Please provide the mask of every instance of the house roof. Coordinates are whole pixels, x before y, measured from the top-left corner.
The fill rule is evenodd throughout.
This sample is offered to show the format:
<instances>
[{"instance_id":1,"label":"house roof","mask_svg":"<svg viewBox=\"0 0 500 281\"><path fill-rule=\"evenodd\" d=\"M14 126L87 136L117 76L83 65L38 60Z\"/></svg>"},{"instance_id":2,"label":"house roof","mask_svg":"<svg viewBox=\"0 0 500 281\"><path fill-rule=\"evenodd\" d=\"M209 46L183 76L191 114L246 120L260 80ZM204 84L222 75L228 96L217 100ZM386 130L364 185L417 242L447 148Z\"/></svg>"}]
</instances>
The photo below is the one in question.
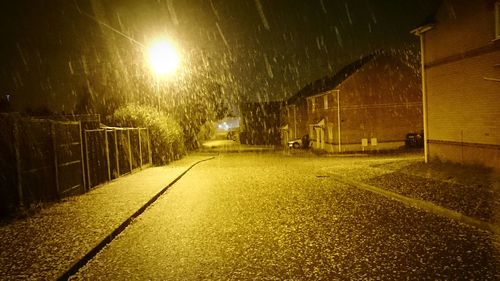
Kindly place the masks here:
<instances>
[{"instance_id":1,"label":"house roof","mask_svg":"<svg viewBox=\"0 0 500 281\"><path fill-rule=\"evenodd\" d=\"M354 62L344 67L334 75L329 77L324 77L315 81L312 83L308 84L287 100L287 104L293 104L298 100L302 98L306 98L317 94L325 91L333 89L340 84L346 79L357 71L367 63L374 59L376 57L382 53L380 52L375 52L375 53L365 56Z\"/></svg>"},{"instance_id":2,"label":"house roof","mask_svg":"<svg viewBox=\"0 0 500 281\"><path fill-rule=\"evenodd\" d=\"M418 36L430 30L435 26L437 22L436 17L437 9L434 13L426 17L417 27L410 31L410 33L411 33ZM439 4L438 8L439 10L439 6L440 6Z\"/></svg>"}]
</instances>

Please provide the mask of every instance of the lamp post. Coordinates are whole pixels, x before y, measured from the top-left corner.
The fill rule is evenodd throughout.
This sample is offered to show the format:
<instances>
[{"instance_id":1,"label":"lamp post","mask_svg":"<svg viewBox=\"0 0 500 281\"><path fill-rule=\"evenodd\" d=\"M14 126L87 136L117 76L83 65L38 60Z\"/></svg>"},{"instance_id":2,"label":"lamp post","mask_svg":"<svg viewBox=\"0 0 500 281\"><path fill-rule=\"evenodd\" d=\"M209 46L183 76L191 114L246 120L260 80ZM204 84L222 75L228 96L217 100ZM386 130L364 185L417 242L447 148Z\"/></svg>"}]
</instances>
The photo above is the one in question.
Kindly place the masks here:
<instances>
[{"instance_id":1,"label":"lamp post","mask_svg":"<svg viewBox=\"0 0 500 281\"><path fill-rule=\"evenodd\" d=\"M155 88L157 96L158 102L158 110L162 109L161 108L160 103L160 81L161 77L168 75L172 75L177 70L180 60L180 58L177 51L173 45L167 41L162 40L152 44L148 51L148 56L149 64L155 76L155 82L156 84Z\"/></svg>"},{"instance_id":2,"label":"lamp post","mask_svg":"<svg viewBox=\"0 0 500 281\"><path fill-rule=\"evenodd\" d=\"M434 24L428 24L417 28L411 31L414 35L419 36L420 40L420 48L421 54L420 53L421 62L421 74L422 92L423 114L423 123L424 145L424 162L428 164L429 158L429 154L428 139L429 135L428 128L428 115L427 92L426 74L425 63L425 33L434 28Z\"/></svg>"}]
</instances>

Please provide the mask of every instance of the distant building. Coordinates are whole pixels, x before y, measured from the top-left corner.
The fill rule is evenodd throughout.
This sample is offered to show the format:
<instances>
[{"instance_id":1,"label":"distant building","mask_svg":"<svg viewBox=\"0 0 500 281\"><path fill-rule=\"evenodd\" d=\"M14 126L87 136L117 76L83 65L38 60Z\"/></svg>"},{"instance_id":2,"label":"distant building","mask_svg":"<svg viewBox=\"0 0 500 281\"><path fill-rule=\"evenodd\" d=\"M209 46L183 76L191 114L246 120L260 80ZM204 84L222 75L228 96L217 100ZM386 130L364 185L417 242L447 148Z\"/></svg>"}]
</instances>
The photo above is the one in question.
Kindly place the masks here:
<instances>
[{"instance_id":1,"label":"distant building","mask_svg":"<svg viewBox=\"0 0 500 281\"><path fill-rule=\"evenodd\" d=\"M219 120L216 124L215 132L216 134L216 138L228 139L232 139L234 140L238 139L239 135L240 127L240 118L238 117L227 117L221 120Z\"/></svg>"},{"instance_id":2,"label":"distant building","mask_svg":"<svg viewBox=\"0 0 500 281\"><path fill-rule=\"evenodd\" d=\"M240 104L240 142L243 144L266 145L276 145L280 143L280 115L282 106L282 102L261 102L259 103L244 103Z\"/></svg>"},{"instance_id":3,"label":"distant building","mask_svg":"<svg viewBox=\"0 0 500 281\"><path fill-rule=\"evenodd\" d=\"M426 157L467 164L479 164L500 169L500 24L500 1L484 0L473 1L463 0L452 0L443 2L435 17L435 22L419 27L411 32L420 36L423 56L423 91L426 102L424 106L426 112L424 121L427 141Z\"/></svg>"},{"instance_id":4,"label":"distant building","mask_svg":"<svg viewBox=\"0 0 500 281\"><path fill-rule=\"evenodd\" d=\"M377 53L362 58L345 67L332 77L321 79L306 87L290 100L287 107L306 108L307 121L301 118L299 122L294 123L290 118L288 124L295 124L303 128L295 130L308 133L314 148L334 152L393 149L404 145L405 138L407 133L421 132L422 128L422 113L420 84L418 73L400 60L382 53Z\"/></svg>"},{"instance_id":5,"label":"distant building","mask_svg":"<svg viewBox=\"0 0 500 281\"><path fill-rule=\"evenodd\" d=\"M285 147L289 141L297 139L301 139L304 135L308 134L307 123L308 119L307 112L307 106L306 99L300 94L303 92L299 92L299 93L295 95L288 99L282 109L281 122L281 142Z\"/></svg>"}]
</instances>

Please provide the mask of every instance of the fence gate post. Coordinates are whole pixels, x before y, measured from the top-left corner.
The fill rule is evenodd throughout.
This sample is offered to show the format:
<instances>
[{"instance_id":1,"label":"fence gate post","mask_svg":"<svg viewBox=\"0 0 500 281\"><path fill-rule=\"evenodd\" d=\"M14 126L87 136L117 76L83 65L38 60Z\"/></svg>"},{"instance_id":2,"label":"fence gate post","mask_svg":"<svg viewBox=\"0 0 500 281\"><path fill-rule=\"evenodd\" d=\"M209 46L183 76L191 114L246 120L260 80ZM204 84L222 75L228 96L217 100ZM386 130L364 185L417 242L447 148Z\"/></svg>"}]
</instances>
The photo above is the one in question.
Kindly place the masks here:
<instances>
[{"instance_id":1,"label":"fence gate post","mask_svg":"<svg viewBox=\"0 0 500 281\"><path fill-rule=\"evenodd\" d=\"M82 128L81 121L78 121L79 129L80 146L81 152L81 163L82 177L83 187L84 191L87 191L87 187L86 182L85 175L84 150L83 143Z\"/></svg>"},{"instance_id":2,"label":"fence gate post","mask_svg":"<svg viewBox=\"0 0 500 281\"><path fill-rule=\"evenodd\" d=\"M92 186L90 175L91 174L90 171L89 156L88 133L86 129L84 133L85 141L86 161L87 171L88 187L88 189L89 191Z\"/></svg>"},{"instance_id":3,"label":"fence gate post","mask_svg":"<svg viewBox=\"0 0 500 281\"><path fill-rule=\"evenodd\" d=\"M24 196L22 186L22 167L20 153L20 145L19 126L18 122L19 122L16 118L12 118L13 123L14 143L15 157L16 161L17 181L17 186L19 205L22 209L24 206Z\"/></svg>"},{"instance_id":4,"label":"fence gate post","mask_svg":"<svg viewBox=\"0 0 500 281\"><path fill-rule=\"evenodd\" d=\"M147 138L148 150L149 164L152 166L153 165L152 160L152 156L151 145L150 132L148 127L147 132Z\"/></svg>"},{"instance_id":5,"label":"fence gate post","mask_svg":"<svg viewBox=\"0 0 500 281\"><path fill-rule=\"evenodd\" d=\"M131 143L130 132L130 128L127 128L128 145L129 155L129 160L130 172L131 174L133 169L132 162L132 154Z\"/></svg>"},{"instance_id":6,"label":"fence gate post","mask_svg":"<svg viewBox=\"0 0 500 281\"><path fill-rule=\"evenodd\" d=\"M118 136L117 131L118 130L114 129L114 138L115 144L114 142L115 148L115 156L117 171L117 178L120 177L120 167L119 158L118 141Z\"/></svg>"},{"instance_id":7,"label":"fence gate post","mask_svg":"<svg viewBox=\"0 0 500 281\"><path fill-rule=\"evenodd\" d=\"M107 129L104 129L105 139L105 147L106 159L107 167L108 177L108 181L111 181L111 170L110 165L109 148L109 143L108 138Z\"/></svg>"},{"instance_id":8,"label":"fence gate post","mask_svg":"<svg viewBox=\"0 0 500 281\"><path fill-rule=\"evenodd\" d=\"M139 148L139 152L140 164L140 169L142 169L143 163L142 154L142 150L141 133L141 128L139 128L138 131Z\"/></svg>"},{"instance_id":9,"label":"fence gate post","mask_svg":"<svg viewBox=\"0 0 500 281\"><path fill-rule=\"evenodd\" d=\"M61 194L59 182L58 160L57 153L57 143L56 130L55 126L56 122L51 120L50 121L51 135L52 141L52 145L54 161L54 168L55 184L57 196L60 200Z\"/></svg>"}]
</instances>

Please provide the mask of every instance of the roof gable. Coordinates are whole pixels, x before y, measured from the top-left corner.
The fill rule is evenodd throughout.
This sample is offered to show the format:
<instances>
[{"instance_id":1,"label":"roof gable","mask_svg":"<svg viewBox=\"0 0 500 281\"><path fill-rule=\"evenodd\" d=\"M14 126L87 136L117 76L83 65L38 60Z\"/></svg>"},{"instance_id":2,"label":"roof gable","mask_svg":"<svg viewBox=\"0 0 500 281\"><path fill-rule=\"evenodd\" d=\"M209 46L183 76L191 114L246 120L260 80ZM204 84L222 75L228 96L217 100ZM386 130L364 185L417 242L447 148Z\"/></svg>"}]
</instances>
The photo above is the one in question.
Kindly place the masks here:
<instances>
[{"instance_id":1,"label":"roof gable","mask_svg":"<svg viewBox=\"0 0 500 281\"><path fill-rule=\"evenodd\" d=\"M287 100L288 103L294 103L301 98L309 97L325 91L330 90L336 87L340 84L346 79L356 72L366 64L372 60L376 57L378 53L374 53L366 56L345 66L334 75L329 77L327 76L319 79L309 84L308 84Z\"/></svg>"},{"instance_id":2,"label":"roof gable","mask_svg":"<svg viewBox=\"0 0 500 281\"><path fill-rule=\"evenodd\" d=\"M376 61L381 60L385 63L400 64L404 67L409 67L400 60L391 55L389 55L381 51L379 51L363 57L345 66L334 75L329 77L324 77L315 81L312 83L308 84L287 100L288 104L296 103L298 100L309 97L334 89L344 82L347 79L369 64Z\"/></svg>"}]
</instances>

